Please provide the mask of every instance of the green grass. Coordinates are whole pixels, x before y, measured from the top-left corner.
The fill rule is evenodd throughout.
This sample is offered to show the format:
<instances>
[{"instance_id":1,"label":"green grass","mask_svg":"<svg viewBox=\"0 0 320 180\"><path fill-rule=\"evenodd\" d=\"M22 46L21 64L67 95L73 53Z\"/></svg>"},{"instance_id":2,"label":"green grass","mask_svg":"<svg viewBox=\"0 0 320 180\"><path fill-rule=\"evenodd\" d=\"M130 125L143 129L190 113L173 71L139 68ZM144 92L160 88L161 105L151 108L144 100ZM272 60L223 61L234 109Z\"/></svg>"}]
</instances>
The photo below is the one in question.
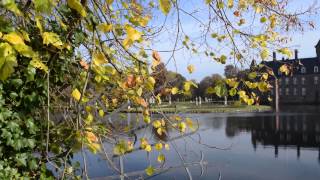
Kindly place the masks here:
<instances>
[{"instance_id":1,"label":"green grass","mask_svg":"<svg viewBox=\"0 0 320 180\"><path fill-rule=\"evenodd\" d=\"M169 103L164 103L160 105L152 106L151 105L150 111L154 113L158 112L169 113L181 112L186 113L218 113L229 112L227 113L234 112L264 112L273 110L270 106L266 106L262 105L258 106L258 105L249 106L245 105L226 105L228 106L213 104L202 104L201 106L197 106L193 103L183 103L179 102L177 103L172 103L172 105L167 104ZM132 108L134 109L128 110L124 111L126 112L140 112L141 110Z\"/></svg>"}]
</instances>

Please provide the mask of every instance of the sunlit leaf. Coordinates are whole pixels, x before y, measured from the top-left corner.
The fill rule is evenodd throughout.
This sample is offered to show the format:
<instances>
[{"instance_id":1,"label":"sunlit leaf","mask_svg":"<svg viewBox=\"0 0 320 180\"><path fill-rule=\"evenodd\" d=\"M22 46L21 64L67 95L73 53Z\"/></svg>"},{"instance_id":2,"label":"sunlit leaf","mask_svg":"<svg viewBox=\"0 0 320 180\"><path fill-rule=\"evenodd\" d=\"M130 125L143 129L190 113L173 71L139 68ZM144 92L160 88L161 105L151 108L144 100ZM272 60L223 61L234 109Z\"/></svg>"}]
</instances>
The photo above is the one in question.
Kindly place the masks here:
<instances>
[{"instance_id":1,"label":"sunlit leaf","mask_svg":"<svg viewBox=\"0 0 320 180\"><path fill-rule=\"evenodd\" d=\"M72 9L76 10L82 17L86 17L87 15L85 8L83 7L80 1L81 0L67 0L68 6Z\"/></svg>"},{"instance_id":2,"label":"sunlit leaf","mask_svg":"<svg viewBox=\"0 0 320 180\"><path fill-rule=\"evenodd\" d=\"M174 95L178 93L179 89L177 87L173 87L171 90L171 94Z\"/></svg>"},{"instance_id":3,"label":"sunlit leaf","mask_svg":"<svg viewBox=\"0 0 320 180\"><path fill-rule=\"evenodd\" d=\"M189 74L190 72L190 74L194 72L195 68L194 65L190 65L187 67Z\"/></svg>"},{"instance_id":4,"label":"sunlit leaf","mask_svg":"<svg viewBox=\"0 0 320 180\"><path fill-rule=\"evenodd\" d=\"M154 167L150 166L149 167L145 169L146 174L149 176L153 175L155 171Z\"/></svg>"},{"instance_id":5,"label":"sunlit leaf","mask_svg":"<svg viewBox=\"0 0 320 180\"><path fill-rule=\"evenodd\" d=\"M71 95L72 95L73 98L78 101L80 100L81 94L80 92L77 88L73 90Z\"/></svg>"},{"instance_id":6,"label":"sunlit leaf","mask_svg":"<svg viewBox=\"0 0 320 180\"><path fill-rule=\"evenodd\" d=\"M4 40L14 45L20 44L24 44L24 40L23 39L19 34L15 32L12 32L8 34L5 34L3 37Z\"/></svg>"},{"instance_id":7,"label":"sunlit leaf","mask_svg":"<svg viewBox=\"0 0 320 180\"><path fill-rule=\"evenodd\" d=\"M171 1L169 0L159 0L159 7L162 12L166 15L170 12L171 6Z\"/></svg>"},{"instance_id":8,"label":"sunlit leaf","mask_svg":"<svg viewBox=\"0 0 320 180\"><path fill-rule=\"evenodd\" d=\"M157 160L159 163L163 163L165 160L165 156L163 154L159 154L157 158Z\"/></svg>"},{"instance_id":9,"label":"sunlit leaf","mask_svg":"<svg viewBox=\"0 0 320 180\"><path fill-rule=\"evenodd\" d=\"M50 44L54 46L59 49L62 49L63 44L61 40L60 39L59 35L53 32L44 32L42 35L43 40L43 44L48 45Z\"/></svg>"}]
</instances>

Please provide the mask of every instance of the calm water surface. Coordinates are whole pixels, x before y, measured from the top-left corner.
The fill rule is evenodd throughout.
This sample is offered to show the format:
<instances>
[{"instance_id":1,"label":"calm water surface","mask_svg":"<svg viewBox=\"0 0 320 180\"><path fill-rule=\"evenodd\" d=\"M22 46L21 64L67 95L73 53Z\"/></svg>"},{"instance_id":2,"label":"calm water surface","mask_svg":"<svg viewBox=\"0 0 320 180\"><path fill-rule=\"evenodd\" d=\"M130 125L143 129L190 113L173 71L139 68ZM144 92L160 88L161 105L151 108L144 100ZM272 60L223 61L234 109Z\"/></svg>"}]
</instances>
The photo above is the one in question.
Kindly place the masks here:
<instances>
[{"instance_id":1,"label":"calm water surface","mask_svg":"<svg viewBox=\"0 0 320 180\"><path fill-rule=\"evenodd\" d=\"M308 110L305 108L284 108L282 112L278 116L274 113L233 113L229 114L225 113L217 114L188 114L188 116L199 120L200 126L199 134L202 142L208 145L223 148L230 147L230 150L223 150L213 149L197 143L189 138L181 139L174 141L182 155L187 162L192 162L199 161L201 152L204 154L204 159L207 163L204 169L204 174L200 177L201 171L200 166L194 166L190 167L191 172L194 179L218 179L220 173L221 179L234 180L292 180L297 179L316 180L320 180L320 112L318 108L312 108ZM154 177L154 179L188 179L184 168L179 168L181 161L172 147L169 151L163 151L167 158L166 166L177 167L161 175ZM88 169L90 177L95 178L110 176L115 174L107 165L105 160L101 157L93 156L88 153ZM143 171L148 165L148 159L145 151L138 151L124 156L125 172ZM156 162L157 152L153 152L150 156L150 161L155 166L159 164ZM196 140L200 139L198 135L191 135ZM139 135L144 134L143 130L137 134ZM116 157L114 162L118 162Z\"/></svg>"}]
</instances>

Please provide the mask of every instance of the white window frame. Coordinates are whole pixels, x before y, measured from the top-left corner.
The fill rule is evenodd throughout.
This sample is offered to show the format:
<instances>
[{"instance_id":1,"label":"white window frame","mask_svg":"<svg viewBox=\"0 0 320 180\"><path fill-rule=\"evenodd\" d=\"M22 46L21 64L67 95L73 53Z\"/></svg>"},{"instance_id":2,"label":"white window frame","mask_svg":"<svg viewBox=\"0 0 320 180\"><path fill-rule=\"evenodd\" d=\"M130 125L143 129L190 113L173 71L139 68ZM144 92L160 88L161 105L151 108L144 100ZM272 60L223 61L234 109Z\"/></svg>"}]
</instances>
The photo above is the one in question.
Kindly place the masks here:
<instances>
[{"instance_id":1,"label":"white window frame","mask_svg":"<svg viewBox=\"0 0 320 180\"><path fill-rule=\"evenodd\" d=\"M296 85L297 83L297 78L295 76L293 79L293 84Z\"/></svg>"},{"instance_id":2,"label":"white window frame","mask_svg":"<svg viewBox=\"0 0 320 180\"><path fill-rule=\"evenodd\" d=\"M314 84L317 85L319 81L319 77L318 76L314 76Z\"/></svg>"},{"instance_id":3,"label":"white window frame","mask_svg":"<svg viewBox=\"0 0 320 180\"><path fill-rule=\"evenodd\" d=\"M306 73L306 68L304 67L301 68L301 73L304 73L302 74Z\"/></svg>"},{"instance_id":4,"label":"white window frame","mask_svg":"<svg viewBox=\"0 0 320 180\"><path fill-rule=\"evenodd\" d=\"M285 89L285 94L288 96L290 93L290 89L288 88Z\"/></svg>"},{"instance_id":5,"label":"white window frame","mask_svg":"<svg viewBox=\"0 0 320 180\"><path fill-rule=\"evenodd\" d=\"M302 96L305 96L306 94L306 88L302 88L301 91Z\"/></svg>"},{"instance_id":6,"label":"white window frame","mask_svg":"<svg viewBox=\"0 0 320 180\"><path fill-rule=\"evenodd\" d=\"M319 70L318 66L314 66L314 73L318 73L319 71Z\"/></svg>"},{"instance_id":7,"label":"white window frame","mask_svg":"<svg viewBox=\"0 0 320 180\"><path fill-rule=\"evenodd\" d=\"M297 94L297 88L294 88L293 93L296 97Z\"/></svg>"},{"instance_id":8,"label":"white window frame","mask_svg":"<svg viewBox=\"0 0 320 180\"><path fill-rule=\"evenodd\" d=\"M305 77L302 77L301 80L301 84L304 85L305 83Z\"/></svg>"},{"instance_id":9,"label":"white window frame","mask_svg":"<svg viewBox=\"0 0 320 180\"><path fill-rule=\"evenodd\" d=\"M285 84L288 85L290 81L290 80L287 76L285 79Z\"/></svg>"}]
</instances>

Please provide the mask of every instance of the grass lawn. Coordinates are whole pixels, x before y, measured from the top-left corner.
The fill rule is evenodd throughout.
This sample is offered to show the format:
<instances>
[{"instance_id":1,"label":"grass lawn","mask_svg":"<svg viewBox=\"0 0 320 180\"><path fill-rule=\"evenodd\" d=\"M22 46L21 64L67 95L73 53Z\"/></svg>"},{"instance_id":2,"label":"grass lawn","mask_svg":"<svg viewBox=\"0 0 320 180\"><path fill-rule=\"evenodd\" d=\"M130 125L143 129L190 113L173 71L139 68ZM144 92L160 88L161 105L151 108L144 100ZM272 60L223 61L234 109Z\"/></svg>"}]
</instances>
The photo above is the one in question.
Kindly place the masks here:
<instances>
[{"instance_id":1,"label":"grass lawn","mask_svg":"<svg viewBox=\"0 0 320 180\"><path fill-rule=\"evenodd\" d=\"M270 111L273 109L269 106L261 105L260 106L256 105L251 106L245 105L226 105L228 106L213 104L205 103L200 106L196 106L195 103L183 102L176 102L169 105L168 103L164 103L160 105L152 106L151 107L150 111L154 113L158 112L171 113L179 112L192 113L216 113L221 112L219 113L226 112L261 112ZM130 110L126 110L126 112L140 112L141 110L133 108Z\"/></svg>"}]
</instances>

